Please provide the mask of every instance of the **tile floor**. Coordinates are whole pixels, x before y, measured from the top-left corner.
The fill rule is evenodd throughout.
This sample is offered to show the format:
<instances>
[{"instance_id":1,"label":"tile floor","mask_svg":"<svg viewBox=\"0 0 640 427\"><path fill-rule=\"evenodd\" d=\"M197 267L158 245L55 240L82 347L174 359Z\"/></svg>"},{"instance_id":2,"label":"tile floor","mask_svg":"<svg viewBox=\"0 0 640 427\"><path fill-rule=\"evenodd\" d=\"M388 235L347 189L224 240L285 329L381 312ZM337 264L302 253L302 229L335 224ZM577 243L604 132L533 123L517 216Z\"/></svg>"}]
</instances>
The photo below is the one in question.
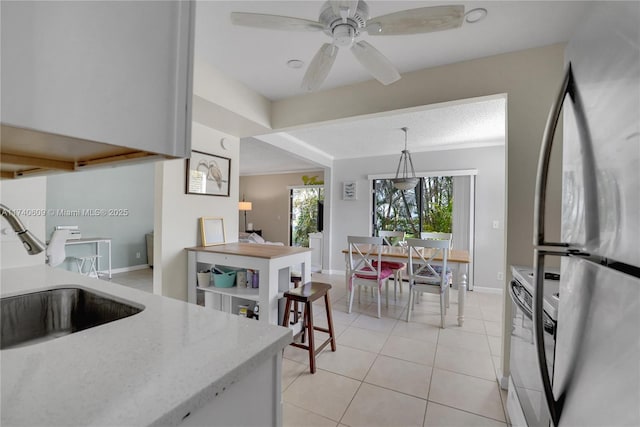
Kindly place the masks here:
<instances>
[{"instance_id":1,"label":"tile floor","mask_svg":"<svg viewBox=\"0 0 640 427\"><path fill-rule=\"evenodd\" d=\"M111 280L112 282L127 286L140 290L151 293L153 292L153 268L146 268L122 273L113 274Z\"/></svg>"},{"instance_id":2,"label":"tile floor","mask_svg":"<svg viewBox=\"0 0 640 427\"><path fill-rule=\"evenodd\" d=\"M363 292L361 303L355 299L352 314L347 313L348 303L343 275L329 275L314 273L313 280L332 284L331 296L338 347L336 353L326 349L317 356L317 373L309 374L307 351L290 346L285 349L282 368L283 426L506 426L506 392L500 389L496 378L500 361L502 296L471 291L467 294L464 327L457 326L457 294L452 291L451 306L446 317L446 329L440 329L439 304L435 295L425 295L416 307L410 323L405 322L407 293L399 294L396 302L390 293L389 307L382 307L382 318L376 318L376 300ZM151 292L152 270L148 269L113 275L114 282ZM319 300L314 311L316 325L327 325L322 305ZM319 341L327 336L323 333L316 332Z\"/></svg>"}]
</instances>

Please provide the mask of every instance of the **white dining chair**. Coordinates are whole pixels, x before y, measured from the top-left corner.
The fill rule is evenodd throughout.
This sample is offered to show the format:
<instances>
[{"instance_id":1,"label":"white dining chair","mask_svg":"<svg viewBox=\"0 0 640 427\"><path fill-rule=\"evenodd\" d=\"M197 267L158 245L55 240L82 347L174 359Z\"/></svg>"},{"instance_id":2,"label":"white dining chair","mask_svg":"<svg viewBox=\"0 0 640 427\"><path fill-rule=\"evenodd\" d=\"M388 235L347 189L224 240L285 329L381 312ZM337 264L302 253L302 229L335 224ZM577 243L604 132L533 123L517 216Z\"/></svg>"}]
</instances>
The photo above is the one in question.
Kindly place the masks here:
<instances>
[{"instance_id":1,"label":"white dining chair","mask_svg":"<svg viewBox=\"0 0 640 427\"><path fill-rule=\"evenodd\" d=\"M407 239L408 255L407 266L407 273L409 280L410 292L407 310L407 323L411 318L411 313L414 307L416 293L431 293L440 295L441 328L445 328L446 302L446 291L448 286L447 273L446 275L449 246L448 240L426 239ZM442 258L437 262L441 264L441 268L436 269L433 264L435 258Z\"/></svg>"},{"instance_id":2,"label":"white dining chair","mask_svg":"<svg viewBox=\"0 0 640 427\"><path fill-rule=\"evenodd\" d=\"M394 281L394 300L397 299L397 290L399 286L401 295L403 293L402 284L402 271L406 269L406 263L402 262L386 261L382 261L382 267L390 269L393 271ZM383 238L383 244L390 246L399 246L405 243L405 231L394 231L380 230L378 232L378 236Z\"/></svg>"},{"instance_id":3,"label":"white dining chair","mask_svg":"<svg viewBox=\"0 0 640 427\"><path fill-rule=\"evenodd\" d=\"M420 235L421 239L444 240L449 241L449 249L452 249L452 233L440 232L421 232ZM450 298L450 289L449 289L452 284L453 280L452 281L453 275L451 270L452 269L448 268L445 270L447 275L447 279L449 286L446 290L446 294L445 298L446 302L446 307L449 308L450 304L449 300Z\"/></svg>"},{"instance_id":4,"label":"white dining chair","mask_svg":"<svg viewBox=\"0 0 640 427\"><path fill-rule=\"evenodd\" d=\"M451 249L452 241L452 233L438 232L421 232L420 234L420 238L423 239L441 240L445 240L449 241L449 249Z\"/></svg>"},{"instance_id":5,"label":"white dining chair","mask_svg":"<svg viewBox=\"0 0 640 427\"><path fill-rule=\"evenodd\" d=\"M45 251L47 264L53 267L60 265L67 259L65 245L69 235L69 230L64 229L54 230ZM73 256L68 258L74 260L80 274L92 277L98 277L96 266L97 259L101 256L98 255L89 255L85 256Z\"/></svg>"},{"instance_id":6,"label":"white dining chair","mask_svg":"<svg viewBox=\"0 0 640 427\"><path fill-rule=\"evenodd\" d=\"M393 275L393 271L382 266L381 258L383 241L382 237L370 237L348 236L348 268L349 274L348 287L350 295L348 313L351 313L355 289L356 285L376 289L377 299L377 317L381 318L381 293L382 285L385 284L386 304L388 307L388 278Z\"/></svg>"}]
</instances>

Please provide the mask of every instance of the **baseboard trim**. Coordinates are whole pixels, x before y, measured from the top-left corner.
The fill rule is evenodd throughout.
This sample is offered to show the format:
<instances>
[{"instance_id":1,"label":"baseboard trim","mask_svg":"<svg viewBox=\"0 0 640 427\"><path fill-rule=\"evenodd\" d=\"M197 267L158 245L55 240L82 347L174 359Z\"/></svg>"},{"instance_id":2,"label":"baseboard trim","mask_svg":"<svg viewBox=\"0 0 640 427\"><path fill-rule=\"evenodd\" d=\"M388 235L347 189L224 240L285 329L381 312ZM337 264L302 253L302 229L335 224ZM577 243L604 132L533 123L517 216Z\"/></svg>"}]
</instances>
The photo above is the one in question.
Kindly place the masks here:
<instances>
[{"instance_id":1,"label":"baseboard trim","mask_svg":"<svg viewBox=\"0 0 640 427\"><path fill-rule=\"evenodd\" d=\"M131 266L113 269L111 270L112 274L116 274L121 273L133 271L146 269L151 267L147 264L142 264L140 265ZM99 273L102 274L108 275L108 270L100 270Z\"/></svg>"}]
</instances>

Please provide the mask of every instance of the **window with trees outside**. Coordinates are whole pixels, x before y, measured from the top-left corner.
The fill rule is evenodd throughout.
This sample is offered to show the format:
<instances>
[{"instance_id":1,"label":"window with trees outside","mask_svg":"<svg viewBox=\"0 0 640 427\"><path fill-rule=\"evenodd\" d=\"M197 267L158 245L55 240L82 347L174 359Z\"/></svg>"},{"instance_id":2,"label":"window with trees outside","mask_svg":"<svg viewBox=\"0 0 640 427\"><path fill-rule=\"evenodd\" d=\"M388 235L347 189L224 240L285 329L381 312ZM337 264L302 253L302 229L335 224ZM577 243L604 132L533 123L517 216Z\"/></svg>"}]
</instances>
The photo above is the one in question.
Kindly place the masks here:
<instances>
[{"instance_id":1,"label":"window with trees outside","mask_svg":"<svg viewBox=\"0 0 640 427\"><path fill-rule=\"evenodd\" d=\"M439 177L422 177L414 189L403 191L394 188L391 179L373 179L373 190L374 194L373 201L373 229L375 235L380 230L393 230L404 231L408 237L420 237L420 232L452 232L453 194L453 177L449 176Z\"/></svg>"},{"instance_id":2,"label":"window with trees outside","mask_svg":"<svg viewBox=\"0 0 640 427\"><path fill-rule=\"evenodd\" d=\"M309 247L309 233L322 231L322 227L324 194L324 188L320 186L311 185L303 187L293 188L290 191L290 246Z\"/></svg>"}]
</instances>

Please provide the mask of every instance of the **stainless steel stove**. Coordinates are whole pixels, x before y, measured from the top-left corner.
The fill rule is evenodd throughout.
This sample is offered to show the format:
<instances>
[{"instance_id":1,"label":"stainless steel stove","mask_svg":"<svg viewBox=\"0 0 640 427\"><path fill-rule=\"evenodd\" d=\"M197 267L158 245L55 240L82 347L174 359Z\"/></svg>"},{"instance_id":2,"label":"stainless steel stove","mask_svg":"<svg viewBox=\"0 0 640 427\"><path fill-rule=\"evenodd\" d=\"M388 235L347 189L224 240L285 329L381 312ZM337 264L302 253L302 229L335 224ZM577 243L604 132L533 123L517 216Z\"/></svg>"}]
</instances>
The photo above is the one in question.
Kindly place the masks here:
<instances>
[{"instance_id":1,"label":"stainless steel stove","mask_svg":"<svg viewBox=\"0 0 640 427\"><path fill-rule=\"evenodd\" d=\"M538 368L537 355L534 343L534 333L532 317L533 311L532 307L534 290L533 281L533 267L511 266L513 279L509 286L512 303L511 332L511 349L510 364L511 378L509 390L509 412L514 426L520 425L515 420L511 404L516 401L527 426L549 426L550 417L543 398L543 387ZM549 372L553 373L553 367L558 308L559 282L559 270L548 269L545 274L543 305L544 309L544 340Z\"/></svg>"}]
</instances>

